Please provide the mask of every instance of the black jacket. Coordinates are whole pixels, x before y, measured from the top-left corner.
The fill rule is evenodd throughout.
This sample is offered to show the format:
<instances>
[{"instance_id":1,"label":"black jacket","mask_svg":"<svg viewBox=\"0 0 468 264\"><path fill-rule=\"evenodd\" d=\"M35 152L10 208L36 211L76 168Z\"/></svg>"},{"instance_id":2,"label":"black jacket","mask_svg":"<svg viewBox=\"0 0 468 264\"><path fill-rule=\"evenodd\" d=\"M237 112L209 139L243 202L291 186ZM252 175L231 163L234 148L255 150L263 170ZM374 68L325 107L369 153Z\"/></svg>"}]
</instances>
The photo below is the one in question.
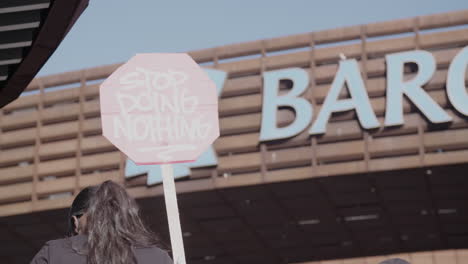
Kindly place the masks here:
<instances>
[{"instance_id":1,"label":"black jacket","mask_svg":"<svg viewBox=\"0 0 468 264\"><path fill-rule=\"evenodd\" d=\"M73 237L51 241L47 242L37 254L31 262L31 264L86 264L86 255L82 253L78 253L77 251L81 252L86 251L87 237L84 235L79 235ZM134 251L138 264L174 264L166 252L156 247L151 247L149 248L135 248Z\"/></svg>"}]
</instances>

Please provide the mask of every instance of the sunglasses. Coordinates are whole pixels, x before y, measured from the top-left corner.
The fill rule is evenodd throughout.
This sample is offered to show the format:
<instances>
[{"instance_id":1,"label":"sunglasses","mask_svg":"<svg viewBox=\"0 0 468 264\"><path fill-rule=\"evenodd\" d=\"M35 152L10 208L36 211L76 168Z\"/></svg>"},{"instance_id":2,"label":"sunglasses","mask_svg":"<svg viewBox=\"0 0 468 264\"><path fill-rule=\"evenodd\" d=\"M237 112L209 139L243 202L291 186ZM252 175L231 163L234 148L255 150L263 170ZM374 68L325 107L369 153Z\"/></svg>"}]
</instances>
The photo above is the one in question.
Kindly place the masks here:
<instances>
[{"instance_id":1,"label":"sunglasses","mask_svg":"<svg viewBox=\"0 0 468 264\"><path fill-rule=\"evenodd\" d=\"M74 216L78 218L78 219L82 217L84 214L85 213L75 213L77 214L73 214L72 217Z\"/></svg>"}]
</instances>

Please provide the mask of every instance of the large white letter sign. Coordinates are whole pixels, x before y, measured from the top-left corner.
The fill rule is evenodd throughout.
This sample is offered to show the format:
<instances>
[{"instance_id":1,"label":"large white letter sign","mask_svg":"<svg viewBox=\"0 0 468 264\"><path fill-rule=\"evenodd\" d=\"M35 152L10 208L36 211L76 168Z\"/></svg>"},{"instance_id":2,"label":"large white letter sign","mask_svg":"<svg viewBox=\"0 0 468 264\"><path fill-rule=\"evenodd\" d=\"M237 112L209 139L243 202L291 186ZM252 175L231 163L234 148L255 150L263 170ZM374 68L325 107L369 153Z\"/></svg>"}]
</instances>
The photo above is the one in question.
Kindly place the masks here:
<instances>
[{"instance_id":1,"label":"large white letter sign","mask_svg":"<svg viewBox=\"0 0 468 264\"><path fill-rule=\"evenodd\" d=\"M428 82L431 78L436 68L435 60L431 53L424 51L410 51L387 55L386 57L387 67L387 90L386 107L385 126L403 125L404 121L403 116L403 93L407 96L432 123L443 123L452 121L452 118L425 92L421 86ZM411 62L418 64L418 71L416 75L412 80L404 81L404 65Z\"/></svg>"},{"instance_id":2,"label":"large white letter sign","mask_svg":"<svg viewBox=\"0 0 468 264\"><path fill-rule=\"evenodd\" d=\"M468 64L468 47L465 47L456 55L451 64L448 71L447 84L447 94L449 99L451 103L457 111L466 116L468 116L468 95L467 88L465 85L466 75Z\"/></svg>"},{"instance_id":3,"label":"large white letter sign","mask_svg":"<svg viewBox=\"0 0 468 264\"><path fill-rule=\"evenodd\" d=\"M308 125L312 117L312 108L309 102L304 98L297 97L300 95L307 89L309 82L309 77L307 72L300 68L291 68L289 69L272 71L264 73L263 105L262 110L262 119L260 135L260 141L266 141L291 137L303 131ZM296 117L294 121L286 127L279 128L277 125L277 109L280 107L290 107L294 109ZM293 87L287 94L279 96L279 86L280 80L291 80L293 83Z\"/></svg>"},{"instance_id":4,"label":"large white letter sign","mask_svg":"<svg viewBox=\"0 0 468 264\"><path fill-rule=\"evenodd\" d=\"M363 81L360 73L358 63L353 59L349 60L340 61L338 71L332 84L329 92L325 100L317 119L314 123L309 132L311 134L322 134L326 132L326 125L332 113L353 110L353 108L356 112L360 123L363 128L368 129L378 128L380 124L377 119L373 110ZM340 92L346 83L351 98L339 100Z\"/></svg>"}]
</instances>

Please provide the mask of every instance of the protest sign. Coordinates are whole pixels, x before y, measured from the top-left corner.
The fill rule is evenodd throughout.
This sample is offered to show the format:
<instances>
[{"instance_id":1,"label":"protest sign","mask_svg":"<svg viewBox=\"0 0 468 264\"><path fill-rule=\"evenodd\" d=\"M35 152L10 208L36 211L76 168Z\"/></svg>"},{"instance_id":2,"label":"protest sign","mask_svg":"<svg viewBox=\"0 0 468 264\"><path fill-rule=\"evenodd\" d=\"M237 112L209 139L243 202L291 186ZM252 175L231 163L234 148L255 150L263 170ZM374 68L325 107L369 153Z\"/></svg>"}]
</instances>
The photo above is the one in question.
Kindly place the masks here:
<instances>
[{"instance_id":1,"label":"protest sign","mask_svg":"<svg viewBox=\"0 0 468 264\"><path fill-rule=\"evenodd\" d=\"M216 85L188 54L138 54L119 68L100 85L100 98L103 135L138 165L161 164L165 196L174 262L185 264L185 258L176 195L172 164L177 163L195 161L213 142L219 135L218 104L218 98Z\"/></svg>"}]
</instances>

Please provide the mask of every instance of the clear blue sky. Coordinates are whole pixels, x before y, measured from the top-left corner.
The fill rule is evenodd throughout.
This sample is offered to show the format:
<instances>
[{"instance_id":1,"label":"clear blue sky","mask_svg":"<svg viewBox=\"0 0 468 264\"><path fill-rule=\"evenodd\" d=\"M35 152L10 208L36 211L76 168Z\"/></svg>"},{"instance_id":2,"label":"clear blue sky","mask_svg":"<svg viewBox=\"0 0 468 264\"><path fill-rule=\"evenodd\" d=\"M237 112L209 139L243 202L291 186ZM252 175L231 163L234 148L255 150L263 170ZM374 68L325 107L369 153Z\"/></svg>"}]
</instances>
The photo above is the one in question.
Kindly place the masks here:
<instances>
[{"instance_id":1,"label":"clear blue sky","mask_svg":"<svg viewBox=\"0 0 468 264\"><path fill-rule=\"evenodd\" d=\"M457 10L468 9L468 0L259 0L142 0L90 0L90 5L38 75L43 75L126 61L136 53L153 52L181 52L246 41L283 36L345 26L417 16Z\"/></svg>"}]
</instances>

